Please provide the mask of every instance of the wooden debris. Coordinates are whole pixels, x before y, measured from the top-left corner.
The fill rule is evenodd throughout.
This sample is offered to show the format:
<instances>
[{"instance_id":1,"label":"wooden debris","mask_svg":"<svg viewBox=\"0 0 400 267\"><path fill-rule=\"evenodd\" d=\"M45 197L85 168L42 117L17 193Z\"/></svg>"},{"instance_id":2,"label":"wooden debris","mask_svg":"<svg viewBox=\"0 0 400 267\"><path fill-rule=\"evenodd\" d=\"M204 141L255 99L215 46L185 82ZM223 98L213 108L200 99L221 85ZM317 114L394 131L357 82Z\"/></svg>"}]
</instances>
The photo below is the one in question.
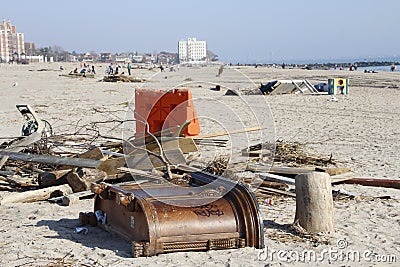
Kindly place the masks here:
<instances>
[{"instance_id":1,"label":"wooden debris","mask_svg":"<svg viewBox=\"0 0 400 267\"><path fill-rule=\"evenodd\" d=\"M296 194L294 193L283 190L278 189L274 188L263 187L255 190L255 192L267 193L271 193L275 194L288 196L291 197L296 197Z\"/></svg>"},{"instance_id":2,"label":"wooden debris","mask_svg":"<svg viewBox=\"0 0 400 267\"><path fill-rule=\"evenodd\" d=\"M0 170L2 168L8 159L10 157L6 156L2 156L4 157L0 157Z\"/></svg>"},{"instance_id":3,"label":"wooden debris","mask_svg":"<svg viewBox=\"0 0 400 267\"><path fill-rule=\"evenodd\" d=\"M74 193L89 190L92 183L101 182L107 179L107 174L104 172L99 170L91 169L87 169L83 168L85 169L79 169L76 171L69 172L66 178Z\"/></svg>"},{"instance_id":4,"label":"wooden debris","mask_svg":"<svg viewBox=\"0 0 400 267\"><path fill-rule=\"evenodd\" d=\"M9 160L15 160L29 162L43 163L57 165L61 165L77 167L96 168L102 163L102 161L96 160L77 158L72 158L60 157L48 155L31 154L16 152L12 152L8 151L0 150L0 156L9 156Z\"/></svg>"},{"instance_id":5,"label":"wooden debris","mask_svg":"<svg viewBox=\"0 0 400 267\"><path fill-rule=\"evenodd\" d=\"M220 176L221 175L225 172L229 163L229 160L230 158L226 156L219 156L210 163L203 171Z\"/></svg>"},{"instance_id":6,"label":"wooden debris","mask_svg":"<svg viewBox=\"0 0 400 267\"><path fill-rule=\"evenodd\" d=\"M66 179L69 172L71 172L71 169L68 169L64 170L59 170L48 172L39 173L38 180L39 187L44 188L46 187L59 185L67 183L67 179Z\"/></svg>"},{"instance_id":7,"label":"wooden debris","mask_svg":"<svg viewBox=\"0 0 400 267\"><path fill-rule=\"evenodd\" d=\"M335 159L333 161L332 155L328 158L323 157L318 155L314 155L310 153L305 150L305 145L297 142L286 142L282 140L278 140L274 143L266 143L254 145L248 148L248 151L255 151L260 150L265 155L270 155L271 159L275 163L279 163L287 165L289 167L316 166L323 167L325 166L336 165Z\"/></svg>"},{"instance_id":8,"label":"wooden debris","mask_svg":"<svg viewBox=\"0 0 400 267\"><path fill-rule=\"evenodd\" d=\"M103 81L106 82L132 82L141 83L147 81L144 79L140 78L131 76L121 75L107 75L109 76L104 76Z\"/></svg>"},{"instance_id":9,"label":"wooden debris","mask_svg":"<svg viewBox=\"0 0 400 267\"><path fill-rule=\"evenodd\" d=\"M263 126L265 127L254 127L241 129L228 132L225 131L225 132L214 133L212 134L201 135L194 138L192 139L196 140L198 138L208 138L222 136L235 134L249 132L261 130L267 128L267 126Z\"/></svg>"},{"instance_id":10,"label":"wooden debris","mask_svg":"<svg viewBox=\"0 0 400 267\"><path fill-rule=\"evenodd\" d=\"M287 184L293 185L295 184L295 180L291 178L286 177L274 174L268 173L258 173L259 177L264 180L273 182L277 182Z\"/></svg>"},{"instance_id":11,"label":"wooden debris","mask_svg":"<svg viewBox=\"0 0 400 267\"><path fill-rule=\"evenodd\" d=\"M400 189L400 180L386 179L366 178L354 178L344 181L342 181L342 183L349 184L357 184L367 186L382 187L389 188Z\"/></svg>"},{"instance_id":12,"label":"wooden debris","mask_svg":"<svg viewBox=\"0 0 400 267\"><path fill-rule=\"evenodd\" d=\"M42 189L20 192L13 193L7 196L0 200L0 205L3 205L13 203L26 203L46 200L52 197L53 197L70 194L72 193L72 188L68 185L64 184L59 186L50 187Z\"/></svg>"},{"instance_id":13,"label":"wooden debris","mask_svg":"<svg viewBox=\"0 0 400 267\"><path fill-rule=\"evenodd\" d=\"M95 76L94 74L86 73L70 73L68 74L60 74L59 76L63 77L78 78L94 78Z\"/></svg>"},{"instance_id":14,"label":"wooden debris","mask_svg":"<svg viewBox=\"0 0 400 267\"><path fill-rule=\"evenodd\" d=\"M296 209L295 222L298 221L299 225L309 233L328 232L334 230L333 221L333 201L331 183L329 174L320 172L311 172L313 173L301 174L295 177L296 193Z\"/></svg>"}]
</instances>

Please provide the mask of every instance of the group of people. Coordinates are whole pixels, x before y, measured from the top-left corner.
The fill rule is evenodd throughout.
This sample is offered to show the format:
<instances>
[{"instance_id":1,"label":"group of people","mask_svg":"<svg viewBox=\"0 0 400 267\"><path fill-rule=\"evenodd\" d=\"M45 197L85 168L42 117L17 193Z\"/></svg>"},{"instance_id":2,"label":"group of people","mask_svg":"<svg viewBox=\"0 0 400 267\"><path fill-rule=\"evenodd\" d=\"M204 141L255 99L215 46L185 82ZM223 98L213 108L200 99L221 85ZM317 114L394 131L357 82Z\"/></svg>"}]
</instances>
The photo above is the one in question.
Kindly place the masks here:
<instances>
[{"instance_id":1,"label":"group of people","mask_svg":"<svg viewBox=\"0 0 400 267\"><path fill-rule=\"evenodd\" d=\"M121 67L117 62L116 64L110 63L110 64L107 70L106 71L107 74L110 75L118 75L119 73L119 69L121 69ZM127 67L128 75L131 75L131 64L129 63L128 62ZM124 74L124 72L120 73L123 74Z\"/></svg>"},{"instance_id":2,"label":"group of people","mask_svg":"<svg viewBox=\"0 0 400 267\"><path fill-rule=\"evenodd\" d=\"M72 72L71 70L70 74L74 73L72 74L77 74L79 73L84 75L85 77L86 73L96 74L95 67L93 64L92 66L84 64L83 69L82 67L82 63L81 65L81 69L82 70L78 71L78 68L75 68ZM61 66L60 69L62 68Z\"/></svg>"}]
</instances>

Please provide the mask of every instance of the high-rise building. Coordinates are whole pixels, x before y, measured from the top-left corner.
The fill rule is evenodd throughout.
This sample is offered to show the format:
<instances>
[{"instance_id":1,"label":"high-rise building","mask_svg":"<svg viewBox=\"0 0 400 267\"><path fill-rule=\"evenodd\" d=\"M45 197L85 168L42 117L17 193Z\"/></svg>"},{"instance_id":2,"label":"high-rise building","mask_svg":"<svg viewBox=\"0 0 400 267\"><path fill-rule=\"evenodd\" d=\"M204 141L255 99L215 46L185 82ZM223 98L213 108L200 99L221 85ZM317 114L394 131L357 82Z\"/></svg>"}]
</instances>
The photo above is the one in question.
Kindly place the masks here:
<instances>
[{"instance_id":1,"label":"high-rise building","mask_svg":"<svg viewBox=\"0 0 400 267\"><path fill-rule=\"evenodd\" d=\"M179 59L180 63L189 62L201 61L205 62L206 60L207 52L207 48L206 41L199 41L195 38L188 38L187 40L183 40L178 42L178 49Z\"/></svg>"},{"instance_id":2,"label":"high-rise building","mask_svg":"<svg viewBox=\"0 0 400 267\"><path fill-rule=\"evenodd\" d=\"M0 25L0 56L1 60L7 62L13 59L18 59L25 54L24 39L24 34L16 32L16 26L12 25L10 21L3 21Z\"/></svg>"}]
</instances>

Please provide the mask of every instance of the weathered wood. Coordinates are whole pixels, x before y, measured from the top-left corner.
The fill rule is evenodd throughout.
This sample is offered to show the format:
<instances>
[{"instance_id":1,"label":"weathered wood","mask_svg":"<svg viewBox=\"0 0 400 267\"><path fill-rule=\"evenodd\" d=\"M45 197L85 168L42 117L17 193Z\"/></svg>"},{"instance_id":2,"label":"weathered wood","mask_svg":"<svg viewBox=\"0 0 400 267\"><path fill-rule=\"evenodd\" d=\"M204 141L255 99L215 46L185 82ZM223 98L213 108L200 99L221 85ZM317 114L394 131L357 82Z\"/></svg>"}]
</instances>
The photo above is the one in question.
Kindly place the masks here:
<instances>
[{"instance_id":1,"label":"weathered wood","mask_svg":"<svg viewBox=\"0 0 400 267\"><path fill-rule=\"evenodd\" d=\"M352 179L344 181L342 181L343 183L348 184L357 184L367 186L382 187L389 188L400 189L400 180L386 179L366 178L352 178Z\"/></svg>"},{"instance_id":2,"label":"weathered wood","mask_svg":"<svg viewBox=\"0 0 400 267\"><path fill-rule=\"evenodd\" d=\"M294 177L299 174L308 173L309 173L315 170L312 167L308 168L303 168L283 167L275 167L265 166L253 164L248 164L246 168L246 170L254 172L266 172L274 174L287 176L292 177Z\"/></svg>"},{"instance_id":3,"label":"weathered wood","mask_svg":"<svg viewBox=\"0 0 400 267\"><path fill-rule=\"evenodd\" d=\"M98 160L102 160L104 158L104 154L103 154L101 149L99 147L95 147L95 148L89 150L83 153L78 156L80 158L89 159Z\"/></svg>"},{"instance_id":4,"label":"weathered wood","mask_svg":"<svg viewBox=\"0 0 400 267\"><path fill-rule=\"evenodd\" d=\"M0 171L0 176L5 176L3 177L11 176L15 174L13 171Z\"/></svg>"},{"instance_id":5,"label":"weathered wood","mask_svg":"<svg viewBox=\"0 0 400 267\"><path fill-rule=\"evenodd\" d=\"M336 167L330 168L325 168L317 167L316 166L315 171L318 171L325 172L332 176L336 175L340 175L346 173L351 172L351 169L349 168L340 168Z\"/></svg>"},{"instance_id":6,"label":"weathered wood","mask_svg":"<svg viewBox=\"0 0 400 267\"><path fill-rule=\"evenodd\" d=\"M261 130L267 128L267 126L263 126L265 127L254 127L242 129L232 131L228 132L222 132L210 134L202 135L196 137L193 139L200 138L206 138L222 136L235 134L239 133L243 133L248 132Z\"/></svg>"},{"instance_id":7,"label":"weathered wood","mask_svg":"<svg viewBox=\"0 0 400 267\"><path fill-rule=\"evenodd\" d=\"M88 189L87 185L84 180L78 173L74 172L70 172L69 174L68 172L67 179L68 183L72 189L74 193L84 191Z\"/></svg>"},{"instance_id":8,"label":"weathered wood","mask_svg":"<svg viewBox=\"0 0 400 267\"><path fill-rule=\"evenodd\" d=\"M329 174L320 172L311 172L313 173L301 174L295 177L296 195L296 209L295 222L298 222L300 226L310 233L315 233L329 231L334 231L333 220L333 201L331 184L331 180Z\"/></svg>"},{"instance_id":9,"label":"weathered wood","mask_svg":"<svg viewBox=\"0 0 400 267\"><path fill-rule=\"evenodd\" d=\"M18 175L14 175L10 176L6 176L0 179L7 182L13 185L16 185L21 187L32 186L32 183L29 182L31 182L35 179L34 178L33 176L27 177L22 177Z\"/></svg>"},{"instance_id":10,"label":"weathered wood","mask_svg":"<svg viewBox=\"0 0 400 267\"><path fill-rule=\"evenodd\" d=\"M295 184L295 180L294 179L282 176L269 173L257 173L261 179L265 180L266 181L277 182L281 183L294 185Z\"/></svg>"},{"instance_id":11,"label":"weathered wood","mask_svg":"<svg viewBox=\"0 0 400 267\"><path fill-rule=\"evenodd\" d=\"M104 172L99 170L91 169L80 169L75 172L75 171L69 173L66 178L74 193L88 190L90 187L91 183L100 182L106 180L107 176L108 175Z\"/></svg>"},{"instance_id":12,"label":"weathered wood","mask_svg":"<svg viewBox=\"0 0 400 267\"><path fill-rule=\"evenodd\" d=\"M29 154L25 153L15 152L0 150L0 156L9 156L9 160L18 160L27 162L46 163L46 164L61 165L76 167L95 168L99 167L102 162L103 161L97 160L78 158L70 158L47 155Z\"/></svg>"},{"instance_id":13,"label":"weathered wood","mask_svg":"<svg viewBox=\"0 0 400 267\"><path fill-rule=\"evenodd\" d=\"M0 170L6 162L8 160L9 156L2 156L4 157L0 157Z\"/></svg>"},{"instance_id":14,"label":"weathered wood","mask_svg":"<svg viewBox=\"0 0 400 267\"><path fill-rule=\"evenodd\" d=\"M271 188L263 187L255 190L255 192L264 192L277 194L282 195L293 197L296 197L296 194L294 193L283 190L278 189L274 188Z\"/></svg>"},{"instance_id":15,"label":"weathered wood","mask_svg":"<svg viewBox=\"0 0 400 267\"><path fill-rule=\"evenodd\" d=\"M27 203L46 200L50 198L63 195L67 195L72 193L72 188L68 185L64 184L64 185L57 186L45 188L44 189L32 190L24 192L19 192L11 194L6 196L2 199L0 201L0 205L3 205L13 203Z\"/></svg>"},{"instance_id":16,"label":"weathered wood","mask_svg":"<svg viewBox=\"0 0 400 267\"><path fill-rule=\"evenodd\" d=\"M42 132L35 132L28 136L27 136L20 140L14 142L5 150L9 151L14 152L19 152L24 149L28 146L40 140L41 140L41 136Z\"/></svg>"},{"instance_id":17,"label":"weathered wood","mask_svg":"<svg viewBox=\"0 0 400 267\"><path fill-rule=\"evenodd\" d=\"M103 171L107 173L108 175L112 175L118 173L118 168L125 166L126 163L125 158L126 157L119 157L117 158L113 158L103 161L101 161L101 163L98 167L98 169Z\"/></svg>"},{"instance_id":18,"label":"weathered wood","mask_svg":"<svg viewBox=\"0 0 400 267\"><path fill-rule=\"evenodd\" d=\"M71 169L68 169L64 170L59 170L48 172L39 173L38 180L39 187L43 188L46 187L59 185L68 183L66 178L68 173L72 171Z\"/></svg>"}]
</instances>

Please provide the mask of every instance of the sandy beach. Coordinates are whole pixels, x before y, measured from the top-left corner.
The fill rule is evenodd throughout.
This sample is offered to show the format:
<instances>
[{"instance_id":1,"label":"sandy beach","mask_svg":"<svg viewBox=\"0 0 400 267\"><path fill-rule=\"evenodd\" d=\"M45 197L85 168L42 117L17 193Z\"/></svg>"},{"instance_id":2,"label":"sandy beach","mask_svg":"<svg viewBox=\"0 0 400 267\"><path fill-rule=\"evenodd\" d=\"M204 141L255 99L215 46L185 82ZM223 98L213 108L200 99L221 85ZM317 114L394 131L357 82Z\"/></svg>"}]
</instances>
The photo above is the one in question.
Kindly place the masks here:
<instances>
[{"instance_id":1,"label":"sandy beach","mask_svg":"<svg viewBox=\"0 0 400 267\"><path fill-rule=\"evenodd\" d=\"M269 127L263 133L262 141L282 140L303 143L313 153L327 157L331 155L338 162L337 166L350 168L359 177L365 178L400 179L400 72L365 73L361 71L330 70L279 69L263 67L226 67L221 75L217 76L218 66L193 68L180 67L160 73L159 69L133 69L133 76L148 80L146 84L132 83L111 83L101 82L107 64L95 64L97 72L94 78L71 78L59 76L79 67L78 63L63 63L64 70L60 72L58 63L40 63L27 65L0 65L1 76L0 81L0 137L19 137L23 119L16 108L16 104L30 104L40 116L50 122L55 133L73 131L79 125L96 121L125 118L132 115L134 91L136 87L163 89L172 87L191 87L196 110L205 117L200 119L201 133L204 134L255 126L256 120ZM265 250L250 248L218 251L169 253L146 258L132 258L130 243L96 227L89 227L87 235L75 233L75 228L79 223L79 212L93 211L93 199L88 199L67 207L47 202L0 205L0 266L243 266L296 266L304 264L316 266L397 266L400 261L400 243L397 232L400 228L400 191L395 189L339 184L333 188L361 194L366 198L334 201L334 232L321 235L321 242L306 238L295 237L288 230L294 219L296 204L294 198L276 198L274 205L266 205L260 198L260 206L265 228ZM336 95L337 101L331 101L332 96L298 94L266 96L260 94L244 95L241 100L236 96L224 96L227 87L238 91L257 90L258 84L278 79L306 79L315 84L337 77L349 78L349 95ZM233 153L260 140L260 136L249 134L246 139L232 141ZM310 261L290 258L289 253L301 254L305 250L325 255L319 260ZM336 254L329 258L325 251L338 250L361 255L359 260L338 258ZM131 130L119 128L105 134L115 136L126 135ZM222 91L209 90L216 84L221 84ZM0 191L0 198L12 192ZM390 195L390 199L371 198Z\"/></svg>"}]
</instances>

